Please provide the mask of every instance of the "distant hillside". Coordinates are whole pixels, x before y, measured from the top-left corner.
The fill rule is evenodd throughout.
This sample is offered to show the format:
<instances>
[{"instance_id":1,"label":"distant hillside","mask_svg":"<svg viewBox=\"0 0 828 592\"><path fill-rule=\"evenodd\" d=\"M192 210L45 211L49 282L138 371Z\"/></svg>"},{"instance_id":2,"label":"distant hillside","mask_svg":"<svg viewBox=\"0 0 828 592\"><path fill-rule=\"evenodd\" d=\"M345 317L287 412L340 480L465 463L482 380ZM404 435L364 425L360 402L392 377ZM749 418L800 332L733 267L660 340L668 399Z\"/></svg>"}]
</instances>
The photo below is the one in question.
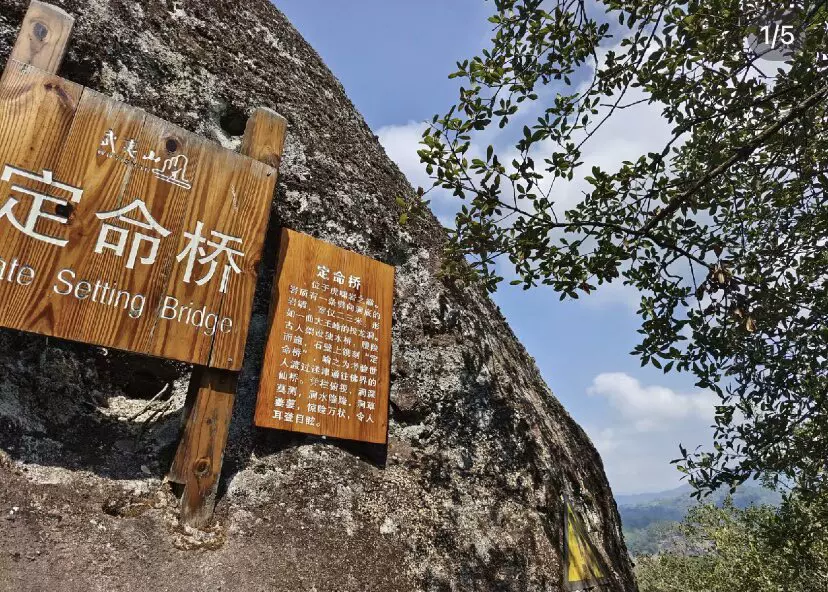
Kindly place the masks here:
<instances>
[{"instance_id":1,"label":"distant hillside","mask_svg":"<svg viewBox=\"0 0 828 592\"><path fill-rule=\"evenodd\" d=\"M627 546L632 556L661 552L675 547L680 537L675 530L675 526L683 519L687 512L697 501L689 496L693 489L688 484L675 489L661 492L616 496ZM733 496L734 504L738 507L742 508L752 505L778 505L781 499L778 493L756 485L743 485ZM727 496L727 491L720 491L703 501L721 504Z\"/></svg>"},{"instance_id":2,"label":"distant hillside","mask_svg":"<svg viewBox=\"0 0 828 592\"><path fill-rule=\"evenodd\" d=\"M649 503L655 501L687 495L693 491L689 484L685 484L676 488L662 491L623 495L621 494L614 496L619 506L634 506Z\"/></svg>"}]
</instances>

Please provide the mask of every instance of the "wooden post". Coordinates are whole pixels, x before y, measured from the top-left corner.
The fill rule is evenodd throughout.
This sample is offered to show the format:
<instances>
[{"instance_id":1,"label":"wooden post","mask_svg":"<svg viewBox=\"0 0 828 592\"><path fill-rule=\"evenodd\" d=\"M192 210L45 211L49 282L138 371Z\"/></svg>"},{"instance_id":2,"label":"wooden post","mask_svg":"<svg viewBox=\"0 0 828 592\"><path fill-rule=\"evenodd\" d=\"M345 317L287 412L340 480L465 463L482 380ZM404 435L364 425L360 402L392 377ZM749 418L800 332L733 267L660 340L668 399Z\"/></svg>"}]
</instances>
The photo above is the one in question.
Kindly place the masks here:
<instances>
[{"instance_id":1,"label":"wooden post","mask_svg":"<svg viewBox=\"0 0 828 592\"><path fill-rule=\"evenodd\" d=\"M169 480L185 485L181 501L181 521L191 526L204 527L212 516L235 397L238 373L230 371L197 367L193 370L187 399L190 406L181 440L168 476Z\"/></svg>"},{"instance_id":2,"label":"wooden post","mask_svg":"<svg viewBox=\"0 0 828 592\"><path fill-rule=\"evenodd\" d=\"M56 74L64 57L74 22L74 18L61 9L37 0L32 0L26 14L19 34L9 59L31 65L50 74Z\"/></svg>"},{"instance_id":3,"label":"wooden post","mask_svg":"<svg viewBox=\"0 0 828 592\"><path fill-rule=\"evenodd\" d=\"M213 513L237 387L238 372L201 367L196 367L191 378L185 409L186 418L183 434L168 476L168 480L185 485L181 501L180 520L189 526L202 527L208 523ZM287 126L286 119L267 108L258 108L248 120L240 151L246 155L277 168L281 159Z\"/></svg>"},{"instance_id":4,"label":"wooden post","mask_svg":"<svg viewBox=\"0 0 828 592\"><path fill-rule=\"evenodd\" d=\"M242 142L240 152L245 155L269 165L275 168L279 167L282 156L287 128L287 122L284 117L267 108L257 108L248 120Z\"/></svg>"}]
</instances>

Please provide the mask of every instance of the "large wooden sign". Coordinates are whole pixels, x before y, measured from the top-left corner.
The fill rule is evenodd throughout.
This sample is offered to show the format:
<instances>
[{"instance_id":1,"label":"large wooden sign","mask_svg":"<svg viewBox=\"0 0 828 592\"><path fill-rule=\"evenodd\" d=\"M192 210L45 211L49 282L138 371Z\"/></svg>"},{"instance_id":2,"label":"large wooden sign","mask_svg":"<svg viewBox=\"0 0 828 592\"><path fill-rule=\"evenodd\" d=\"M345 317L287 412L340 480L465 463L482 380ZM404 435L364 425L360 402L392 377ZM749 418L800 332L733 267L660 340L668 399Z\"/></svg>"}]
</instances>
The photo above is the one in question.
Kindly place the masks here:
<instances>
[{"instance_id":1,"label":"large wooden sign","mask_svg":"<svg viewBox=\"0 0 828 592\"><path fill-rule=\"evenodd\" d=\"M256 278L277 172L273 167L222 148L158 118L26 64L10 60L0 82L0 326L237 371L241 366Z\"/></svg>"},{"instance_id":2,"label":"large wooden sign","mask_svg":"<svg viewBox=\"0 0 828 592\"><path fill-rule=\"evenodd\" d=\"M391 326L394 268L291 230L283 230L282 235L270 327L255 416L257 426L377 443L386 443L391 352Z\"/></svg>"}]
</instances>

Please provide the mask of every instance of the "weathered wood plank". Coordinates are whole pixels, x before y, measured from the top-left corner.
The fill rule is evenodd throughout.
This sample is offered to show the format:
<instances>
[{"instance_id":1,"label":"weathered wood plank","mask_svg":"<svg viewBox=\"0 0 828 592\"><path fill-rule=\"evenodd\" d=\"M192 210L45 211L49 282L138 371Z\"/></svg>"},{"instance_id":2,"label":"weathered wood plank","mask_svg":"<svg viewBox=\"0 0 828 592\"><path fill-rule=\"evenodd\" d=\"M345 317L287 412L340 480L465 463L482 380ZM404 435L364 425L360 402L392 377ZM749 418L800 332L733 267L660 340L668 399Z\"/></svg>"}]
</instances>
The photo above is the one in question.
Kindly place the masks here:
<instances>
[{"instance_id":1,"label":"weathered wood plank","mask_svg":"<svg viewBox=\"0 0 828 592\"><path fill-rule=\"evenodd\" d=\"M183 187L169 184L166 192L155 191L154 196L159 197L158 214L170 217L165 221L158 221L177 238L166 242L158 258L172 262L166 273L155 285L159 310L146 337L145 349L152 355L193 360L205 365L209 363L211 349L220 332L217 326L221 304L220 282L224 261L216 262L218 270L205 285L197 283L211 267L197 264L198 254L191 250L194 257L192 269L188 266L189 256L180 262L175 258L187 248L189 241L186 233L194 233L200 224L202 238L209 239L212 231L227 233L231 213L226 206L230 193L226 179L236 177L241 169L248 170L249 163L238 161L237 155L212 144L206 144L194 135L166 124L167 128L147 134L147 138L157 138L150 149L164 159L184 155L188 158L187 178L193 187L202 187L200 201L193 201L191 191ZM154 173L136 175L132 194L152 194L158 180ZM246 322L235 317L235 311L227 311L229 316L246 335ZM252 218L267 217L270 212L260 209L250 211ZM208 327L196 327L193 323L193 310L202 310L195 324L207 323ZM231 277L227 290L238 289L237 277ZM241 238L260 244L261 238L251 235ZM240 364L231 364L229 368L239 368ZM255 284L255 278L245 280ZM210 249L202 243L206 253Z\"/></svg>"},{"instance_id":2,"label":"weathered wood plank","mask_svg":"<svg viewBox=\"0 0 828 592\"><path fill-rule=\"evenodd\" d=\"M242 141L241 152L256 162L269 164L265 170L277 177L286 135L287 123L284 117L267 108L257 108L248 121ZM231 208L229 215L231 234L257 237L262 242L257 242L250 250L257 255L243 258L242 276L255 278L261 262L261 254L270 216L254 218L244 213L255 210L255 204L249 202L257 193L255 187L248 183L231 186L232 200L225 200L225 208ZM213 345L210 366L223 368L232 367L234 353L244 349L246 332L220 333ZM224 294L222 310L248 310L254 298L255 281L239 282L235 289ZM251 174L250 179L261 180L261 176ZM268 179L273 185L277 179Z\"/></svg>"},{"instance_id":3,"label":"weathered wood plank","mask_svg":"<svg viewBox=\"0 0 828 592\"><path fill-rule=\"evenodd\" d=\"M60 8L36 0L32 0L23 21L21 29L9 59L32 65L46 72L53 74L57 72L65 54L68 42L74 23L74 18Z\"/></svg>"},{"instance_id":4,"label":"weathered wood plank","mask_svg":"<svg viewBox=\"0 0 828 592\"><path fill-rule=\"evenodd\" d=\"M66 138L70 131L83 91L82 87L54 76L37 71L25 64L10 60L0 81L0 144L0 179L8 177L6 181L0 181L0 205L6 208L0 223L0 301L5 303L0 312L0 324L12 328L21 328L30 321L36 325L41 322L39 318L28 316L28 307L33 301L34 285L44 276L29 256L32 250L56 254L59 248L39 241L33 241L25 234L12 227L8 217L13 217L18 224L25 224L31 214L27 203L22 203L30 197L16 189L18 183L25 185L27 190L37 192L48 191L49 184L24 178L19 171L33 172L45 180L59 165ZM49 221L41 218L35 229L39 232L51 232L52 228L44 228L43 223ZM71 193L60 189L56 194L68 199ZM49 209L54 212L49 203L44 203L44 210Z\"/></svg>"},{"instance_id":5,"label":"weathered wood plank","mask_svg":"<svg viewBox=\"0 0 828 592\"><path fill-rule=\"evenodd\" d=\"M89 146L98 144L105 131L117 121L125 130L138 134L144 124L145 112L121 104L111 104L105 97L86 88L82 96L70 131L63 144L59 161L53 169L54 178L74 187L83 188L83 197L76 203L71 203L66 224L47 219L38 222L38 232L67 241L63 247L28 239L16 253L39 272L34 282L27 290L9 291L6 301L17 313L12 317L7 309L2 313L3 323L18 329L59 336L84 335L87 342L126 349L136 349L132 328L136 321L127 315L111 314L109 302L116 290L129 288L118 274L123 267L116 258L92 257L101 224L95 213L114 209L120 201L124 185L132 170L125 164L103 156L89 157ZM75 286L84 280L89 281L92 292L87 298L81 299L67 293L70 283ZM130 322L126 326L117 322L122 318ZM132 294L142 293L133 289Z\"/></svg>"},{"instance_id":6,"label":"weathered wood plank","mask_svg":"<svg viewBox=\"0 0 828 592\"><path fill-rule=\"evenodd\" d=\"M179 447L168 477L171 481L185 484L181 502L180 519L186 524L196 527L204 527L212 516L228 433L237 384L238 373L230 371L198 367L194 370L190 388L198 390Z\"/></svg>"},{"instance_id":7,"label":"weathered wood plank","mask_svg":"<svg viewBox=\"0 0 828 592\"><path fill-rule=\"evenodd\" d=\"M20 155L18 160L20 165L31 169L38 165L54 168L60 155L65 138L69 131L84 88L56 76L38 72L21 62L9 61L0 81L0 103L3 107L0 111L0 153L15 153Z\"/></svg>"},{"instance_id":8,"label":"weathered wood plank","mask_svg":"<svg viewBox=\"0 0 828 592\"><path fill-rule=\"evenodd\" d=\"M202 527L208 522L213 513L227 439L229 426L236 392L237 374L213 368L196 368L192 375L185 410L185 427L168 479L186 486L182 495L180 519L191 526ZM248 122L241 149L246 155L278 166L284 145L286 119L268 109L257 109ZM227 205L243 212L249 208L246 201L250 192L242 185L234 188L234 200ZM216 340L213 355L223 359L238 346ZM253 298L253 292L237 290L224 298ZM239 226L233 226L233 232L239 232L240 225L252 223L238 216ZM259 261L250 259L245 265L254 266L244 273L252 273ZM224 306L234 309L239 305L225 301ZM261 236L264 236L265 228L261 228Z\"/></svg>"},{"instance_id":9,"label":"weathered wood plank","mask_svg":"<svg viewBox=\"0 0 828 592\"><path fill-rule=\"evenodd\" d=\"M273 307L255 416L256 426L329 436L381 444L387 441L391 348L391 323L394 277L393 267L302 234L282 229L276 284L273 293Z\"/></svg>"}]
</instances>

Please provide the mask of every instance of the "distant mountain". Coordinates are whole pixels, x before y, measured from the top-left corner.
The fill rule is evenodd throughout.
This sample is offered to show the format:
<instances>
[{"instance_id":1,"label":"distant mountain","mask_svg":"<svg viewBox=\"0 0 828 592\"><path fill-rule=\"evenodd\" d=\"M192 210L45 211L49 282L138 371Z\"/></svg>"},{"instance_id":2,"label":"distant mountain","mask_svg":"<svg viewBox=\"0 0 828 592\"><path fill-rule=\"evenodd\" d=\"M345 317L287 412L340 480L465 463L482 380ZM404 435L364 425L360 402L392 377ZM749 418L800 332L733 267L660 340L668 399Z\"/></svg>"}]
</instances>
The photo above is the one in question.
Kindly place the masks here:
<instances>
[{"instance_id":1,"label":"distant mountain","mask_svg":"<svg viewBox=\"0 0 828 592\"><path fill-rule=\"evenodd\" d=\"M689 495L692 491L692 487L687 483L676 488L657 492L640 493L636 494L618 495L614 496L616 501L619 506L632 506L644 504L664 499L673 498L684 495Z\"/></svg>"},{"instance_id":2,"label":"distant mountain","mask_svg":"<svg viewBox=\"0 0 828 592\"><path fill-rule=\"evenodd\" d=\"M688 485L684 485L675 489L659 492L616 496L625 538L629 552L633 555L650 554L665 551L675 546L678 535L674 527L685 517L688 510L698 502L689 496L693 489ZM734 504L741 509L753 505L778 505L782 499L778 493L756 485L742 485L733 496ZM727 491L718 491L703 502L721 504L727 496Z\"/></svg>"}]
</instances>

